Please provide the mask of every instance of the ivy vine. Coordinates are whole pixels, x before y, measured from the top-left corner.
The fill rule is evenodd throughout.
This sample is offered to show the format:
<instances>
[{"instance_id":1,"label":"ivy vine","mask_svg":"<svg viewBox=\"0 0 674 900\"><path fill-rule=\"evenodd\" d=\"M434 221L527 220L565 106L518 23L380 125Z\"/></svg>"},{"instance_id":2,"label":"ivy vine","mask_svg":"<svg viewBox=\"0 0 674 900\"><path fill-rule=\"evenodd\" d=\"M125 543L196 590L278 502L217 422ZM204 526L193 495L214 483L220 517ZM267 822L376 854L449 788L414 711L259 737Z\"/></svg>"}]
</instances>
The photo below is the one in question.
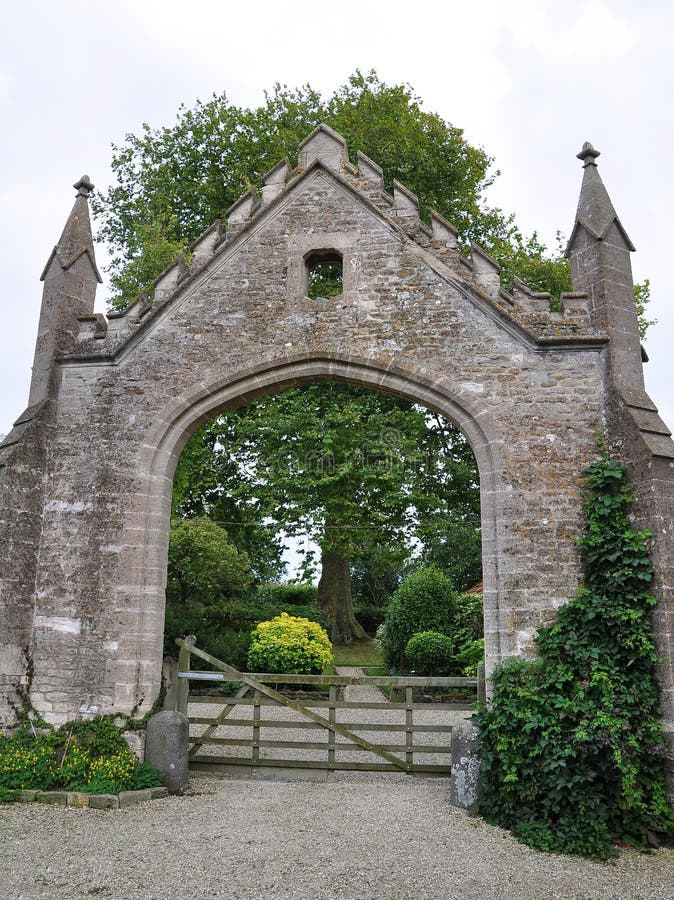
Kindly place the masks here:
<instances>
[{"instance_id":1,"label":"ivy vine","mask_svg":"<svg viewBox=\"0 0 674 900\"><path fill-rule=\"evenodd\" d=\"M479 809L488 821L510 829L521 841L539 849L604 859L616 853L616 843L627 843L645 848L674 838L674 812L667 802L664 767L664 736L659 719L659 689L654 667L656 658L650 614L656 601L650 590L654 572L648 555L649 532L634 530L626 513L631 497L624 468L606 453L587 470L586 532L580 543L584 583L573 599L560 609L554 625L538 628L536 660L507 659L495 671L493 701L477 713L482 764Z\"/></svg>"},{"instance_id":2,"label":"ivy vine","mask_svg":"<svg viewBox=\"0 0 674 900\"><path fill-rule=\"evenodd\" d=\"M25 659L25 681L17 685L15 689L16 699L8 696L8 702L15 715L15 729L26 733L49 732L55 733L70 729L76 729L81 726L95 733L99 727L104 735L111 728L116 729L121 734L126 731L143 731L152 716L163 709L167 687L163 678L158 696L151 708L140 718L137 714L144 698L142 696L128 714L121 711L105 715L98 714L89 719L68 722L58 728L47 722L41 714L34 706L31 699L31 693L35 675L34 659L27 646L23 651Z\"/></svg>"}]
</instances>

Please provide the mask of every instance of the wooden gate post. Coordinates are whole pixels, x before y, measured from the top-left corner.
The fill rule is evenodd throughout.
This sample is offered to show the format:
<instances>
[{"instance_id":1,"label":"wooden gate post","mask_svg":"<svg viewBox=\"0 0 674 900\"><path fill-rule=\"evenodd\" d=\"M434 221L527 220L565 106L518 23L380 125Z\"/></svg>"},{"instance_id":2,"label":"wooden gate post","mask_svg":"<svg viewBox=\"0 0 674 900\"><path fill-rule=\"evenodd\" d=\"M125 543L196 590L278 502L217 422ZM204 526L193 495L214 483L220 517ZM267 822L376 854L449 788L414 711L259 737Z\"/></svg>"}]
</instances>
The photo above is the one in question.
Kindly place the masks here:
<instances>
[{"instance_id":1,"label":"wooden gate post","mask_svg":"<svg viewBox=\"0 0 674 900\"><path fill-rule=\"evenodd\" d=\"M168 656L164 658L162 668L162 680L165 691L163 706L163 710L176 711L177 709L178 673L178 665L176 659Z\"/></svg>"},{"instance_id":2,"label":"wooden gate post","mask_svg":"<svg viewBox=\"0 0 674 900\"><path fill-rule=\"evenodd\" d=\"M477 677L478 681L477 690L477 699L479 703L486 703L486 691L485 668L485 663L479 663L477 670Z\"/></svg>"},{"instance_id":3,"label":"wooden gate post","mask_svg":"<svg viewBox=\"0 0 674 900\"><path fill-rule=\"evenodd\" d=\"M178 661L178 672L186 672L190 670L191 662L191 651L196 643L196 635L187 635L182 643L180 647ZM189 678L178 678L178 683L176 693L176 710L188 716Z\"/></svg>"}]
</instances>

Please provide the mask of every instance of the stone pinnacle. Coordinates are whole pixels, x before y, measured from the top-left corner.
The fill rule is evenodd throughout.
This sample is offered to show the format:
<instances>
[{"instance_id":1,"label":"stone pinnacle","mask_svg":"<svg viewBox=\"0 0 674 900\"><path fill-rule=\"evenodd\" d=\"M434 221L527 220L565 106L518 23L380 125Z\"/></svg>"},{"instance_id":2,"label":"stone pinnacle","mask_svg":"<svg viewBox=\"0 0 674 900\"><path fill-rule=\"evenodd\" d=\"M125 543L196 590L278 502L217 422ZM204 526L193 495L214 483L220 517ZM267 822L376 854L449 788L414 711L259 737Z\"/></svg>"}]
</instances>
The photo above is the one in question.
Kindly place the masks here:
<instances>
[{"instance_id":1,"label":"stone pinnacle","mask_svg":"<svg viewBox=\"0 0 674 900\"><path fill-rule=\"evenodd\" d=\"M576 157L583 161L585 167L591 165L597 166L595 160L600 154L600 152L596 150L590 142L585 142L581 150Z\"/></svg>"},{"instance_id":2,"label":"stone pinnacle","mask_svg":"<svg viewBox=\"0 0 674 900\"><path fill-rule=\"evenodd\" d=\"M78 194L85 197L89 196L94 187L88 175L84 174L79 181L72 186L77 190L78 190Z\"/></svg>"}]
</instances>

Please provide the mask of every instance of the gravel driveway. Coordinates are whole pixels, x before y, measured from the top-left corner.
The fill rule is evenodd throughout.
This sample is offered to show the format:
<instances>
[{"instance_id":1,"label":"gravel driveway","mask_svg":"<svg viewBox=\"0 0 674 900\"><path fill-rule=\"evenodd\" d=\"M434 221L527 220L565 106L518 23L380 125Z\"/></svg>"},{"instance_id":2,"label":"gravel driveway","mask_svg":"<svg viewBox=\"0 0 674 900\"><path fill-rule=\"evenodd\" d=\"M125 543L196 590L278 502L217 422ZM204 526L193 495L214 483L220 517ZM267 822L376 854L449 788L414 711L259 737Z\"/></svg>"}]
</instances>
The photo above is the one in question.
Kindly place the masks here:
<instances>
[{"instance_id":1,"label":"gravel driveway","mask_svg":"<svg viewBox=\"0 0 674 900\"><path fill-rule=\"evenodd\" d=\"M207 775L192 776L187 796L155 801L116 811L52 807L36 804L0 806L0 896L13 900L20 898L161 898L352 898L398 900L469 898L661 898L674 898L674 850L661 850L651 856L625 851L616 862L607 865L535 852L520 845L508 834L449 806L446 779L416 779L393 773L334 773L327 782Z\"/></svg>"}]
</instances>

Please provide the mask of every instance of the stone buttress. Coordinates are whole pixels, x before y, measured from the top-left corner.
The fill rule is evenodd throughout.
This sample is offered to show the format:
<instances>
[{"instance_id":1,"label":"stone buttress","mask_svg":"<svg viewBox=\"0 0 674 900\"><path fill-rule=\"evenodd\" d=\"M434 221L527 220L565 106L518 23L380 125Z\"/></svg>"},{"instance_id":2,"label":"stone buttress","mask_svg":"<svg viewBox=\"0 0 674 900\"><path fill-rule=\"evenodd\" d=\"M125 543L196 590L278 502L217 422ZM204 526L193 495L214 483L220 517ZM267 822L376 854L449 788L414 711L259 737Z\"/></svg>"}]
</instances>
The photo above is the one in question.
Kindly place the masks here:
<instances>
[{"instance_id":1,"label":"stone buttress","mask_svg":"<svg viewBox=\"0 0 674 900\"><path fill-rule=\"evenodd\" d=\"M608 333L608 375L605 386L606 430L610 448L627 465L636 502L634 507L636 526L651 530L651 556L655 570L654 592L659 602L653 614L664 717L672 760L674 756L674 445L670 431L659 416L655 405L645 390L642 364L645 354L641 346L630 259L630 254L635 249L616 213L598 171L596 160L600 153L587 142L577 157L583 161L584 174L575 222L567 250L570 259L574 287L589 294L592 322Z\"/></svg>"},{"instance_id":2,"label":"stone buttress","mask_svg":"<svg viewBox=\"0 0 674 900\"><path fill-rule=\"evenodd\" d=\"M93 187L86 174L74 186L77 191L76 200L58 243L53 249L41 276L44 284L28 405L0 447L0 546L2 550L0 577L0 688L11 695L13 684L24 682L34 627L35 579L39 561L42 518L48 495L48 458L53 446L55 406L59 393L59 369L56 356L74 350L80 330L79 318L93 315L96 288L101 278L96 266L87 199ZM5 700L4 710L0 703L0 724L8 713Z\"/></svg>"}]
</instances>

